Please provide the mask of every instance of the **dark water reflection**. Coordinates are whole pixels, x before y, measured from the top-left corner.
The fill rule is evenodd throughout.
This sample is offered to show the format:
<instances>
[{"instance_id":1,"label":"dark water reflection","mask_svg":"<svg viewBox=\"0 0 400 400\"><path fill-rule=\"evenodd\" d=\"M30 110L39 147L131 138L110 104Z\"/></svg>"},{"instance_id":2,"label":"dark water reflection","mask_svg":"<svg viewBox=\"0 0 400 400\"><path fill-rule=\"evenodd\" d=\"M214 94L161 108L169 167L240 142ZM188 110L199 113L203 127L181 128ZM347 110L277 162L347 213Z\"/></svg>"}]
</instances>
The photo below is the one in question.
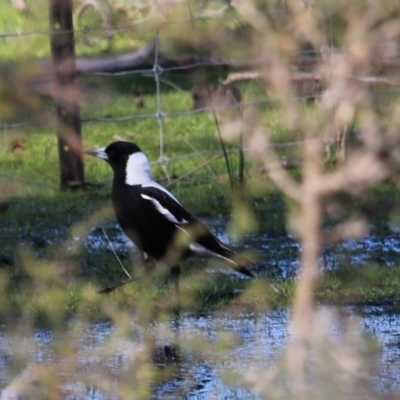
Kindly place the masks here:
<instances>
[{"instance_id":1,"label":"dark water reflection","mask_svg":"<svg viewBox=\"0 0 400 400\"><path fill-rule=\"evenodd\" d=\"M35 330L31 335L8 334L5 327L1 327L0 344L0 384L3 388L28 363L62 365L72 362L68 357L62 358L56 347L63 343L73 344L76 352L73 372L64 373L62 382L65 399L114 399L112 388L117 388L124 377L134 376L139 365L134 361L148 337L149 331L154 341L154 352L151 362L159 372L160 380L149 379L147 384L151 386L153 399L207 399L211 398L222 399L238 398L243 399L255 399L259 398L245 382L249 374L267 370L274 365L288 339L288 321L291 313L285 309L261 313L245 312L235 313L221 312L196 316L185 314L170 321L152 323L151 327L143 328L132 321L132 329L129 335L120 337L117 346L109 347L120 327L110 322L100 322L87 324L75 323L58 332L40 329ZM369 380L379 392L400 391L400 315L393 313L382 307L338 308L324 306L319 308L320 314L341 316L333 320L329 336L340 337L345 326L351 326L356 339L355 346L369 336L378 342L379 347L373 358L375 367L369 370ZM104 372L110 381L110 392L102 390L94 384L85 383L85 375L95 375ZM351 325L345 324L349 317L353 321ZM136 389L132 379L132 391Z\"/></svg>"}]
</instances>

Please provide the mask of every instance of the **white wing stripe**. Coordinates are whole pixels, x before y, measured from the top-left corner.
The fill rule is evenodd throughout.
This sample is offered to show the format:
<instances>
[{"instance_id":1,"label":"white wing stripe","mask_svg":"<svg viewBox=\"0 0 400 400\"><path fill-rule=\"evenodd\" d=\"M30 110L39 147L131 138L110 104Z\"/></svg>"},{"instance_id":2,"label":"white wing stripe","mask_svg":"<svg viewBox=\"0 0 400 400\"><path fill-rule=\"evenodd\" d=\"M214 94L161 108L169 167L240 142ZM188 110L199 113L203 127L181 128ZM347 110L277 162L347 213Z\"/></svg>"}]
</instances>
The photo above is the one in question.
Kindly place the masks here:
<instances>
[{"instance_id":1,"label":"white wing stripe","mask_svg":"<svg viewBox=\"0 0 400 400\"><path fill-rule=\"evenodd\" d=\"M167 209L162 206L159 201L147 195L141 193L141 197L147 200L150 200L153 204L157 210L159 212L163 215L170 221L176 224L181 224L187 222L184 220L178 221L174 215Z\"/></svg>"},{"instance_id":2,"label":"white wing stripe","mask_svg":"<svg viewBox=\"0 0 400 400\"><path fill-rule=\"evenodd\" d=\"M168 195L172 199L180 205L182 204L166 189L155 181L151 181L142 184L142 187L150 187L158 189L162 191Z\"/></svg>"}]
</instances>

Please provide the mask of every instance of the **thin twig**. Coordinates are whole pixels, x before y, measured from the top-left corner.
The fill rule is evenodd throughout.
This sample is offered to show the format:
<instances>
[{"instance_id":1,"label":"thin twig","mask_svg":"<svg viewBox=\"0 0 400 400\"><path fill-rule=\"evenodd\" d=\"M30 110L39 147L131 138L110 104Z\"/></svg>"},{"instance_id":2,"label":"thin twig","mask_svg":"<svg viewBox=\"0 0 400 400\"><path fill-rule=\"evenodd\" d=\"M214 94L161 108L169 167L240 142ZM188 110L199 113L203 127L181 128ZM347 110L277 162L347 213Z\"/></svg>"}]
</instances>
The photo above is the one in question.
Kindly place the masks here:
<instances>
[{"instance_id":1,"label":"thin twig","mask_svg":"<svg viewBox=\"0 0 400 400\"><path fill-rule=\"evenodd\" d=\"M202 156L200 151L193 146L188 140L181 136L181 139L190 147L194 150L196 154L199 154L199 158L204 162L206 162L206 159ZM208 163L206 164L208 171L209 169L210 174L215 178L216 177L215 174L210 167Z\"/></svg>"},{"instance_id":2,"label":"thin twig","mask_svg":"<svg viewBox=\"0 0 400 400\"><path fill-rule=\"evenodd\" d=\"M205 79L206 84L207 94L211 102L211 109L215 125L216 125L217 131L226 165L230 183L231 189L233 192L234 188L234 181L231 168L230 161L226 148L225 144L223 141L219 124L212 98L208 80L203 61L202 53L198 53L198 57L200 64L201 69ZM188 1L187 5L191 21L194 26L194 18L190 4Z\"/></svg>"},{"instance_id":3,"label":"thin twig","mask_svg":"<svg viewBox=\"0 0 400 400\"><path fill-rule=\"evenodd\" d=\"M198 170L206 166L212 162L222 157L222 154L218 154L202 164L201 165L186 173L177 179L167 184L166 187L169 187L175 184L179 181L189 176Z\"/></svg>"},{"instance_id":4,"label":"thin twig","mask_svg":"<svg viewBox=\"0 0 400 400\"><path fill-rule=\"evenodd\" d=\"M30 179L25 179L15 175L6 173L0 172L0 177L4 177L8 178L22 182L31 184L38 185L46 187L53 189L58 190L58 186L54 186L43 182L28 180Z\"/></svg>"},{"instance_id":5,"label":"thin twig","mask_svg":"<svg viewBox=\"0 0 400 400\"><path fill-rule=\"evenodd\" d=\"M216 113L211 97L211 94L208 81L207 80L206 86L209 98L211 99L211 109L215 125L216 125L218 135L221 146L222 149L229 178L231 188L232 192L234 188L234 181L232 173L231 165L227 150L224 142L222 138L221 132L218 119ZM202 66L204 72L204 67L202 64ZM201 59L201 55L199 55L200 57L200 61ZM204 75L206 76L205 72Z\"/></svg>"},{"instance_id":6,"label":"thin twig","mask_svg":"<svg viewBox=\"0 0 400 400\"><path fill-rule=\"evenodd\" d=\"M117 283L111 285L99 290L98 293L102 294L105 293L109 293L119 288L124 285L134 281L136 281L139 279L137 278L129 278L131 279L124 280Z\"/></svg>"},{"instance_id":7,"label":"thin twig","mask_svg":"<svg viewBox=\"0 0 400 400\"><path fill-rule=\"evenodd\" d=\"M240 118L240 122L239 143L239 184L241 188L243 188L244 180L245 159L244 158L243 136L243 99L241 95L240 108L239 107Z\"/></svg>"},{"instance_id":8,"label":"thin twig","mask_svg":"<svg viewBox=\"0 0 400 400\"><path fill-rule=\"evenodd\" d=\"M160 77L159 80L164 83L172 87L181 93L186 93L186 91L170 80L169 79L163 78ZM145 77L152 77L155 75L153 74L149 74L145 73L141 75Z\"/></svg>"},{"instance_id":9,"label":"thin twig","mask_svg":"<svg viewBox=\"0 0 400 400\"><path fill-rule=\"evenodd\" d=\"M244 179L244 175L245 163L243 145L243 132L240 132L239 141L239 183L240 187L243 187Z\"/></svg>"},{"instance_id":10,"label":"thin twig","mask_svg":"<svg viewBox=\"0 0 400 400\"><path fill-rule=\"evenodd\" d=\"M124 267L118 256L115 251L113 246L106 233L103 227L102 229L103 233L107 240L109 244L110 245L113 252L121 267L127 276L131 279L132 279L131 275L128 272Z\"/></svg>"}]
</instances>

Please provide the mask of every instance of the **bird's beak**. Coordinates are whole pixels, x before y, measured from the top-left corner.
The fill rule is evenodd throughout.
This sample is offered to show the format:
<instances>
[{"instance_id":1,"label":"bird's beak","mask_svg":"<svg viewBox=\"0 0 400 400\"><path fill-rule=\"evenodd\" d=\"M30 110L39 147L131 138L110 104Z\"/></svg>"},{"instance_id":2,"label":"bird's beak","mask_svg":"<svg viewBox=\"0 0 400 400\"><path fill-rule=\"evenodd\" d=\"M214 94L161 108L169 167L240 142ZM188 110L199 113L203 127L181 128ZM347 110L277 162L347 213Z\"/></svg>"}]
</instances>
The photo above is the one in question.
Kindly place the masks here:
<instances>
[{"instance_id":1,"label":"bird's beak","mask_svg":"<svg viewBox=\"0 0 400 400\"><path fill-rule=\"evenodd\" d=\"M83 152L85 154L100 158L105 160L108 161L108 157L105 151L106 148L104 147L102 148L100 148L88 150Z\"/></svg>"}]
</instances>

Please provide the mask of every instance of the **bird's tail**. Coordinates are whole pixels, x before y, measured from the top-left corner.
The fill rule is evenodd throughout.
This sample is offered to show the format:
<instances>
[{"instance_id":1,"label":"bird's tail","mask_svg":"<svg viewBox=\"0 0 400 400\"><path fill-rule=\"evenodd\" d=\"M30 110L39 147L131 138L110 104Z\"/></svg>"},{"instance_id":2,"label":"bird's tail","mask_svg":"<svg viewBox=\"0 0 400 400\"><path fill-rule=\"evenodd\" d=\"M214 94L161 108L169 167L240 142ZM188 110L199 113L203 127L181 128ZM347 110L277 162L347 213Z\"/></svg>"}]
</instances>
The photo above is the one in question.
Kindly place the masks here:
<instances>
[{"instance_id":1,"label":"bird's tail","mask_svg":"<svg viewBox=\"0 0 400 400\"><path fill-rule=\"evenodd\" d=\"M257 270L258 269L257 265L252 262L245 257L233 252L233 257L229 258L231 262L236 264L236 266L231 264L228 264L237 271L247 276L255 278L255 274L251 271Z\"/></svg>"},{"instance_id":2,"label":"bird's tail","mask_svg":"<svg viewBox=\"0 0 400 400\"><path fill-rule=\"evenodd\" d=\"M220 259L227 265L239 272L247 276L251 277L255 277L253 271L258 269L257 265L245 257L235 252L210 233L210 234L202 237L197 240L197 243L203 247L208 251L214 256Z\"/></svg>"}]
</instances>

